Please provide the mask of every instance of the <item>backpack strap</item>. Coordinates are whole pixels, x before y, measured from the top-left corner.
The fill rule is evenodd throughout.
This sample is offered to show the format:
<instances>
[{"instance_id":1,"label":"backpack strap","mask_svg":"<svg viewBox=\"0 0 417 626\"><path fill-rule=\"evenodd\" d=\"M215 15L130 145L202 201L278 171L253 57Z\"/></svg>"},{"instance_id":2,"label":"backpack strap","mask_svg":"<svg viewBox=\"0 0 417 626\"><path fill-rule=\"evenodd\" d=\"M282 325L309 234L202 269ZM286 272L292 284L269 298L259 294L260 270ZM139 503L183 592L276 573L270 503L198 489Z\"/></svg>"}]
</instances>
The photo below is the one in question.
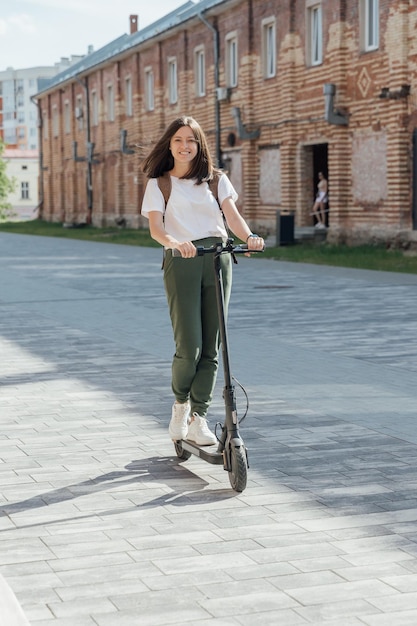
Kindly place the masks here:
<instances>
[{"instance_id":1,"label":"backpack strap","mask_svg":"<svg viewBox=\"0 0 417 626\"><path fill-rule=\"evenodd\" d=\"M209 188L219 205L218 196L218 187L221 174L222 173L216 172L214 172L213 177L213 178L208 181Z\"/></svg>"},{"instance_id":2,"label":"backpack strap","mask_svg":"<svg viewBox=\"0 0 417 626\"><path fill-rule=\"evenodd\" d=\"M167 204L171 193L171 188L172 186L170 174L167 170L163 175L158 177L157 180L158 186L164 198L165 204L165 208Z\"/></svg>"},{"instance_id":3,"label":"backpack strap","mask_svg":"<svg viewBox=\"0 0 417 626\"><path fill-rule=\"evenodd\" d=\"M168 171L165 171L161 176L157 177L157 183L160 190L164 198L165 204L165 210L171 193L172 184L170 175ZM161 271L164 267L165 259L165 250L163 247L163 258L162 262ZM163 219L164 221L164 217L165 212L164 210Z\"/></svg>"},{"instance_id":4,"label":"backpack strap","mask_svg":"<svg viewBox=\"0 0 417 626\"><path fill-rule=\"evenodd\" d=\"M220 203L218 199L218 188L219 182L222 172L218 171L214 171L212 179L208 183L210 190L215 198L219 206L220 211L221 211L224 224L227 233L229 238L233 239L232 234L227 223L225 216L221 208ZM237 260L235 255L236 254L232 253L232 258L234 263L237 264Z\"/></svg>"}]
</instances>

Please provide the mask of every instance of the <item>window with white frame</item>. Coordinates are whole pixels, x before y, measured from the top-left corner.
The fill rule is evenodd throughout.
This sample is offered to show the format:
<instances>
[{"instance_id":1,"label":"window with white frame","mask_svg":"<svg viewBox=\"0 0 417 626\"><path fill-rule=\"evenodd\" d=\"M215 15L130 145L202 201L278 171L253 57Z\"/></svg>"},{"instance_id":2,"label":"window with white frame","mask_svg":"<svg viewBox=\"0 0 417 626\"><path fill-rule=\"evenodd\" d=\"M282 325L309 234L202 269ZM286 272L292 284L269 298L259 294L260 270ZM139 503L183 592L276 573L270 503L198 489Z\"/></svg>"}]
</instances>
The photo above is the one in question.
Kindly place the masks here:
<instances>
[{"instance_id":1,"label":"window with white frame","mask_svg":"<svg viewBox=\"0 0 417 626\"><path fill-rule=\"evenodd\" d=\"M71 130L71 120L70 107L70 103L67 99L64 103L64 133L69 134Z\"/></svg>"},{"instance_id":2,"label":"window with white frame","mask_svg":"<svg viewBox=\"0 0 417 626\"><path fill-rule=\"evenodd\" d=\"M362 49L366 51L376 50L379 46L379 0L360 0L361 4L360 9Z\"/></svg>"},{"instance_id":3,"label":"window with white frame","mask_svg":"<svg viewBox=\"0 0 417 626\"><path fill-rule=\"evenodd\" d=\"M322 20L323 14L321 2L317 2L317 0L310 0L307 4L307 25L308 29L307 36L307 43L308 47L307 54L307 60L309 65L313 66L322 64L323 60L323 25Z\"/></svg>"},{"instance_id":4,"label":"window with white frame","mask_svg":"<svg viewBox=\"0 0 417 626\"><path fill-rule=\"evenodd\" d=\"M21 199L29 199L29 182L23 182L22 180L21 185Z\"/></svg>"},{"instance_id":5,"label":"window with white frame","mask_svg":"<svg viewBox=\"0 0 417 626\"><path fill-rule=\"evenodd\" d=\"M114 93L114 89L112 84L108 84L107 87L107 120L111 122L115 121L115 110Z\"/></svg>"},{"instance_id":6,"label":"window with white frame","mask_svg":"<svg viewBox=\"0 0 417 626\"><path fill-rule=\"evenodd\" d=\"M205 51L203 46L202 46L195 49L195 76L196 96L200 97L206 95L206 88L205 65Z\"/></svg>"},{"instance_id":7,"label":"window with white frame","mask_svg":"<svg viewBox=\"0 0 417 626\"><path fill-rule=\"evenodd\" d=\"M169 98L169 103L173 104L177 103L178 98L177 75L177 62L176 58L172 58L168 60L168 76Z\"/></svg>"},{"instance_id":8,"label":"window with white frame","mask_svg":"<svg viewBox=\"0 0 417 626\"><path fill-rule=\"evenodd\" d=\"M126 116L130 116L129 117L133 115L133 100L132 85L132 81L130 77L128 77L125 81L125 110Z\"/></svg>"},{"instance_id":9,"label":"window with white frame","mask_svg":"<svg viewBox=\"0 0 417 626\"><path fill-rule=\"evenodd\" d=\"M238 83L238 42L236 33L229 33L226 38L226 83L227 87L236 87Z\"/></svg>"},{"instance_id":10,"label":"window with white frame","mask_svg":"<svg viewBox=\"0 0 417 626\"><path fill-rule=\"evenodd\" d=\"M275 18L273 17L262 21L262 34L263 56L263 74L265 78L270 78L276 76L276 25Z\"/></svg>"},{"instance_id":11,"label":"window with white frame","mask_svg":"<svg viewBox=\"0 0 417 626\"><path fill-rule=\"evenodd\" d=\"M155 106L154 97L154 74L152 68L147 68L145 71L145 107L147 111L153 111Z\"/></svg>"},{"instance_id":12,"label":"window with white frame","mask_svg":"<svg viewBox=\"0 0 417 626\"><path fill-rule=\"evenodd\" d=\"M91 120L92 126L98 126L99 120L99 106L98 95L96 90L91 91Z\"/></svg>"},{"instance_id":13,"label":"window with white frame","mask_svg":"<svg viewBox=\"0 0 417 626\"><path fill-rule=\"evenodd\" d=\"M52 129L53 135L54 137L58 137L59 131L59 122L58 109L57 105L53 105L52 110Z\"/></svg>"}]
</instances>

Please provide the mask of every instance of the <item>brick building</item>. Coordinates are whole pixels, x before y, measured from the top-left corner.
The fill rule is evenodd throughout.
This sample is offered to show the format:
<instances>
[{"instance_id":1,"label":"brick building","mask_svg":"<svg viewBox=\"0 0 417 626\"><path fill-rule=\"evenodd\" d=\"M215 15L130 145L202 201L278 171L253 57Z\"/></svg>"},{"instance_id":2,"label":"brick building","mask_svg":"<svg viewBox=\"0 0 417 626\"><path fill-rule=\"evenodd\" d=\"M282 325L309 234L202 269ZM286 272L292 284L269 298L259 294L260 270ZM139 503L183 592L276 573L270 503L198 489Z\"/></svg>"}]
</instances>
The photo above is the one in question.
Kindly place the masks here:
<instances>
[{"instance_id":1,"label":"brick building","mask_svg":"<svg viewBox=\"0 0 417 626\"><path fill-rule=\"evenodd\" d=\"M184 113L193 115L207 131L217 163L226 167L240 196L239 207L252 226L266 234L275 230L277 211L294 212L297 226L313 225L311 213L319 170L324 172L329 182L329 235L338 240L388 238L417 229L417 118L415 96L417 7L408 0L203 0L187 3L145 29L137 31L137 17L131 16L131 31L55 77L37 97L41 124L42 169L41 173L42 215L47 220L70 222L92 221L96 225L110 224L122 217L133 227L144 225L139 212L145 181L140 171L141 159L171 120Z\"/></svg>"}]
</instances>

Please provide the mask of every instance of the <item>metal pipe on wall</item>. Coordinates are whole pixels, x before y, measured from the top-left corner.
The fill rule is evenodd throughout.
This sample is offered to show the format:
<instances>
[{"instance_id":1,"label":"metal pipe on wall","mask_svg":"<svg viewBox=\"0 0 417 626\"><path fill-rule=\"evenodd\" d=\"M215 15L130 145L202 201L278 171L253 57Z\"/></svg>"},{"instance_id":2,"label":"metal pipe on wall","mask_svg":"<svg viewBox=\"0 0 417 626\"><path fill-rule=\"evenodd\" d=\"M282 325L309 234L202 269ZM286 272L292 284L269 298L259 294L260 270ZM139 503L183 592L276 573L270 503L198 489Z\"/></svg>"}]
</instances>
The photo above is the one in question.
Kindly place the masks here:
<instances>
[{"instance_id":1,"label":"metal pipe on wall","mask_svg":"<svg viewBox=\"0 0 417 626\"><path fill-rule=\"evenodd\" d=\"M219 86L219 33L216 27L215 27L209 22L206 19L200 12L197 17L212 31L213 35L214 57L214 72L215 94L215 143L216 147L215 151L216 155L216 163L217 167L222 168L224 167L222 156L221 146L220 107L220 103L217 96L217 90Z\"/></svg>"},{"instance_id":2,"label":"metal pipe on wall","mask_svg":"<svg viewBox=\"0 0 417 626\"><path fill-rule=\"evenodd\" d=\"M77 82L84 88L86 97L86 159L87 167L86 178L87 208L88 210L86 223L90 225L92 221L93 201L92 171L93 151L94 147L91 143L90 107L88 77L83 81L77 77L76 78Z\"/></svg>"},{"instance_id":3,"label":"metal pipe on wall","mask_svg":"<svg viewBox=\"0 0 417 626\"><path fill-rule=\"evenodd\" d=\"M37 106L38 112L38 128L39 162L39 182L38 199L38 203L33 212L38 211L38 216L41 220L43 216L44 190L44 177L43 156L43 122L42 113L39 101L33 96L30 96L31 101Z\"/></svg>"},{"instance_id":4,"label":"metal pipe on wall","mask_svg":"<svg viewBox=\"0 0 417 626\"><path fill-rule=\"evenodd\" d=\"M412 153L413 157L412 164L412 226L413 230L417 230L417 128L414 128L412 135Z\"/></svg>"}]
</instances>

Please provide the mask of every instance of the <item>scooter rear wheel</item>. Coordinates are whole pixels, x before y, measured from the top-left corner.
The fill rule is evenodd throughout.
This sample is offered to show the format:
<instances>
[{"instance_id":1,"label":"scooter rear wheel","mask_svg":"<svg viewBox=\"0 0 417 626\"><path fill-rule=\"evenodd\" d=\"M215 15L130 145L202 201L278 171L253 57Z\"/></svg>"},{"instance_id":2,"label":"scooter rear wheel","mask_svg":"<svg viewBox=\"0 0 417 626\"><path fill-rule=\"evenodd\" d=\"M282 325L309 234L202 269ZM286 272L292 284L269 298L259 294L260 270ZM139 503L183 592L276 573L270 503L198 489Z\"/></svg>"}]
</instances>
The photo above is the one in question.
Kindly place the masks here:
<instances>
[{"instance_id":1,"label":"scooter rear wheel","mask_svg":"<svg viewBox=\"0 0 417 626\"><path fill-rule=\"evenodd\" d=\"M243 446L237 447L232 446L230 452L231 470L229 473L229 481L234 491L241 492L246 488L247 480L247 459L245 450Z\"/></svg>"},{"instance_id":2,"label":"scooter rear wheel","mask_svg":"<svg viewBox=\"0 0 417 626\"><path fill-rule=\"evenodd\" d=\"M184 461L188 460L191 456L191 452L184 450L181 444L181 441L175 441L174 444L175 450L178 458Z\"/></svg>"}]
</instances>

